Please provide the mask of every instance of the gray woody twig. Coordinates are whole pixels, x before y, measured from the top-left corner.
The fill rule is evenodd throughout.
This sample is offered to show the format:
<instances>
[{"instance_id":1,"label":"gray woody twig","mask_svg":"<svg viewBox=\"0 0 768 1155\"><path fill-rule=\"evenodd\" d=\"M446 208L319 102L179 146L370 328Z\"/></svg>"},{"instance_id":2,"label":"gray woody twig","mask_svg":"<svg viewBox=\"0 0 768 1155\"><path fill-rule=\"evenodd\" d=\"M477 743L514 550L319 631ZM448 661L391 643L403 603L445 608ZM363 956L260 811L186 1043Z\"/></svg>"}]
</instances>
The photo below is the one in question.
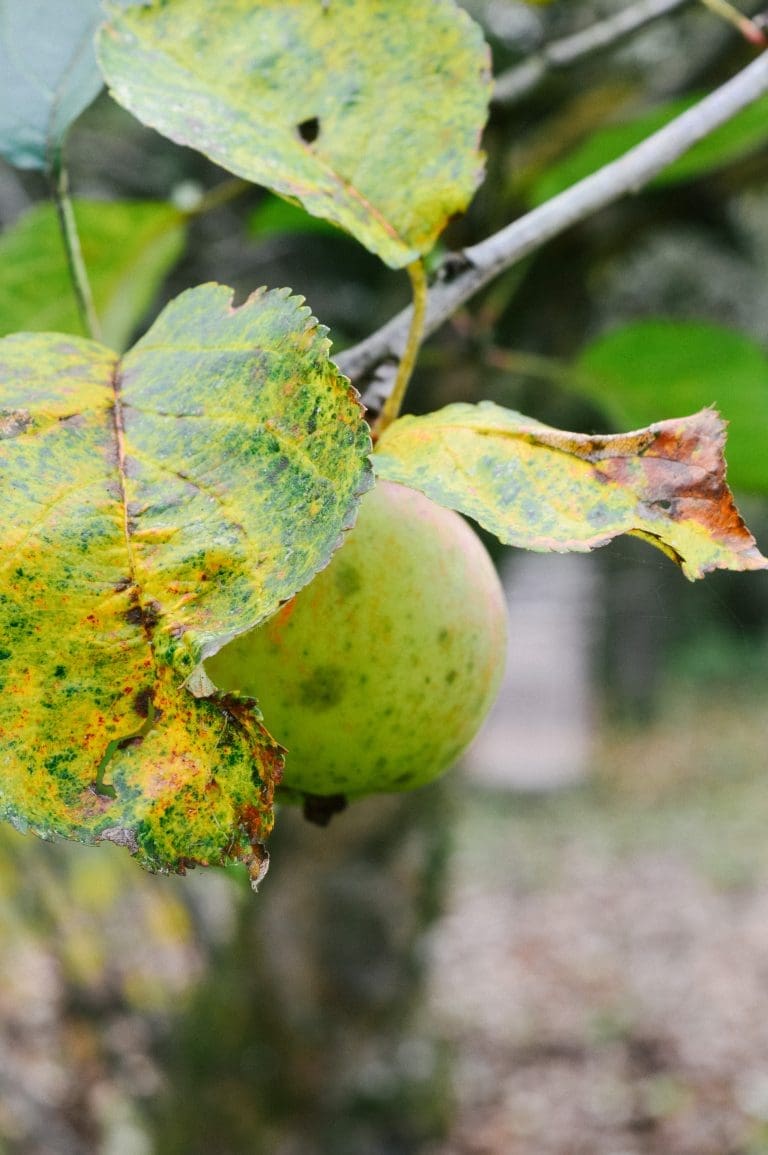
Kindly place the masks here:
<instances>
[{"instance_id":1,"label":"gray woody twig","mask_svg":"<svg viewBox=\"0 0 768 1155\"><path fill-rule=\"evenodd\" d=\"M653 21L670 14L688 4L692 0L637 0L633 4L612 16L593 24L584 30L552 42L520 64L502 73L497 79L494 87L493 100L497 104L510 105L522 99L541 83L548 73L571 66L599 51L605 50L616 45Z\"/></svg>"},{"instance_id":2,"label":"gray woody twig","mask_svg":"<svg viewBox=\"0 0 768 1155\"><path fill-rule=\"evenodd\" d=\"M768 53L762 54L733 78L617 160L584 179L476 245L449 257L429 296L424 336L431 334L476 293L501 273L556 236L628 193L638 191L694 145L768 91ZM343 372L358 382L384 361L399 359L408 333L411 309L407 308L359 344L343 352L336 360ZM458 267L459 271L451 277L450 270Z\"/></svg>"}]
</instances>

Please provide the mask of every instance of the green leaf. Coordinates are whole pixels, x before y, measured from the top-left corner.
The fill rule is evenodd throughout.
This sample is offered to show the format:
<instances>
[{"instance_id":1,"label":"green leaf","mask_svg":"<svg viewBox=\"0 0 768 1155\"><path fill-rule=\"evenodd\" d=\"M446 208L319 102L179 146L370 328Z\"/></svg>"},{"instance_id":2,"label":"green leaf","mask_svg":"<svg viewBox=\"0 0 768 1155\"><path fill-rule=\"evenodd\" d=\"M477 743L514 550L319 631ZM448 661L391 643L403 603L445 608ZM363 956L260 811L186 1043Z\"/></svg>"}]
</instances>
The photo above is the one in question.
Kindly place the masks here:
<instances>
[{"instance_id":1,"label":"green leaf","mask_svg":"<svg viewBox=\"0 0 768 1155\"><path fill-rule=\"evenodd\" d=\"M231 171L300 202L306 210L345 229L394 268L404 266L430 250L450 217L465 209L482 175L482 158L477 148L490 94L487 50L478 27L452 0L250 0L226 0L216 5L214 20L207 0L159 0L122 12L110 7L111 19L100 35L96 51L113 96L143 121L178 142L197 149Z\"/></svg>"},{"instance_id":2,"label":"green leaf","mask_svg":"<svg viewBox=\"0 0 768 1155\"><path fill-rule=\"evenodd\" d=\"M239 309L224 286L204 285L183 294L168 306L145 337L121 360L96 342L54 334L20 334L0 340L0 472L4 515L0 594L0 746L2 753L1 815L46 837L57 834L85 841L112 840L127 846L151 869L183 870L186 864L248 859L271 825L271 798L282 760L252 700L217 694L200 665L230 639L269 616L326 564L369 481L369 438L357 396L329 360L325 331L287 290L257 292Z\"/></svg>"},{"instance_id":3,"label":"green leaf","mask_svg":"<svg viewBox=\"0 0 768 1155\"><path fill-rule=\"evenodd\" d=\"M603 127L592 133L588 139L559 162L551 166L533 186L530 196L532 204L543 203L622 155L696 103L698 97L686 97L666 104L647 113ZM756 101L691 148L688 152L662 171L652 183L657 187L674 184L708 174L753 152L768 142L768 96Z\"/></svg>"},{"instance_id":4,"label":"green leaf","mask_svg":"<svg viewBox=\"0 0 768 1155\"><path fill-rule=\"evenodd\" d=\"M645 424L659 411L686 413L709 404L718 407L728 417L728 479L733 488L768 494L768 460L766 456L766 430L768 426L768 359L762 349L741 333L713 324L644 319L601 337L583 351L578 364L578 389L602 405L618 428Z\"/></svg>"},{"instance_id":5,"label":"green leaf","mask_svg":"<svg viewBox=\"0 0 768 1155\"><path fill-rule=\"evenodd\" d=\"M587 551L626 533L645 538L675 560L691 580L715 568L742 570L768 567L742 521L724 481L724 424L712 410L624 435L589 436L559 431L486 401L478 405L454 404L424 417L403 417L384 430L373 458L378 476L414 487L441 504L469 515L507 544L540 551Z\"/></svg>"},{"instance_id":6,"label":"green leaf","mask_svg":"<svg viewBox=\"0 0 768 1155\"><path fill-rule=\"evenodd\" d=\"M97 310L101 319L105 344L122 351L152 302L162 282L183 251L186 231L185 217L173 206L157 202L100 202L77 200L73 204ZM19 331L54 331L85 335L74 295L54 205L45 203L32 208L0 237L0 336Z\"/></svg>"},{"instance_id":7,"label":"green leaf","mask_svg":"<svg viewBox=\"0 0 768 1155\"><path fill-rule=\"evenodd\" d=\"M328 222L318 217L310 215L299 206L276 196L267 196L253 211L249 217L248 228L251 235L258 238L283 235L301 235L322 234L340 236L338 230Z\"/></svg>"},{"instance_id":8,"label":"green leaf","mask_svg":"<svg viewBox=\"0 0 768 1155\"><path fill-rule=\"evenodd\" d=\"M0 154L18 168L45 169L50 165L72 123L97 95L102 85L93 47L93 36L101 15L99 0L0 0Z\"/></svg>"}]
</instances>

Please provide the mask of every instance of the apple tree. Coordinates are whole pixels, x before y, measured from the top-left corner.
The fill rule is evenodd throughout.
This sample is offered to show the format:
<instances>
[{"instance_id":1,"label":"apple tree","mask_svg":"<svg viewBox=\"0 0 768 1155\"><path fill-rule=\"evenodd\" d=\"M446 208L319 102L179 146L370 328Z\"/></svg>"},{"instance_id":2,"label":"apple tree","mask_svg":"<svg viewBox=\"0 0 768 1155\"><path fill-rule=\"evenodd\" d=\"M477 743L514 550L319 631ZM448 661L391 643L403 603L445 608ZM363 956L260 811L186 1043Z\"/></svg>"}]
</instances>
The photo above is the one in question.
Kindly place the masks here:
<instances>
[{"instance_id":1,"label":"apple tree","mask_svg":"<svg viewBox=\"0 0 768 1155\"><path fill-rule=\"evenodd\" d=\"M450 734L422 684L434 737L410 722L407 699L395 739L377 695L387 679L412 697L414 689L367 640L371 660L343 660L343 647L410 556L425 501L435 526L461 512L506 544L533 550L586 552L627 533L661 550L691 580L716 569L761 570L767 566L725 483L724 418L698 399L687 417L660 408L616 434L572 434L492 402L455 402L427 413L402 415L407 387L423 340L487 285L578 222L686 163L768 92L768 56L758 56L710 94L648 126L597 171L584 155L551 178L528 212L459 252L435 249L448 223L466 211L485 174L480 140L492 95L489 53L478 26L454 0L258 0L154 0L146 4L7 0L0 37L0 152L11 164L43 174L52 195L2 240L10 274L0 354L0 470L5 516L0 602L0 813L15 825L44 837L119 843L150 871L183 872L190 866L245 863L255 884L264 872L276 797L315 799L409 787L446 768L476 727L498 675L498 614L477 654L468 645L496 595L493 582L460 572L476 545L465 534L445 577L447 545L419 564L420 597L458 577L453 602L428 622L434 644L452 637L458 648L441 672L457 688L458 736ZM104 83L118 103L145 124L234 174L222 196L259 184L315 219L342 230L411 282L411 305L340 355L295 286L257 287L238 305L228 287L210 282L181 291L126 350L164 274L178 256L193 205L72 202L65 152L67 132ZM344 734L345 709L327 716L335 771L327 776L292 768L290 746L316 741L311 702L353 707L376 755L362 780L353 777L360 755ZM366 578L365 599L340 631L356 580L373 555L356 515L397 486L416 492L385 518L400 534L378 583ZM496 99L510 99L562 62L555 50L500 79ZM340 688L351 673L366 680L367 719ZM303 599L323 618L310 670L299 668L315 627ZM297 645L281 654L273 640L295 613ZM40 240L60 228L66 260L51 260ZM392 651L424 644L415 626ZM131 251L115 262L115 239L128 233ZM282 678L286 693L270 707L269 688ZM25 261L38 253L44 262L32 281ZM409 609L394 604L374 629ZM335 602L320 592L335 581ZM490 669L479 691L478 668Z\"/></svg>"}]
</instances>

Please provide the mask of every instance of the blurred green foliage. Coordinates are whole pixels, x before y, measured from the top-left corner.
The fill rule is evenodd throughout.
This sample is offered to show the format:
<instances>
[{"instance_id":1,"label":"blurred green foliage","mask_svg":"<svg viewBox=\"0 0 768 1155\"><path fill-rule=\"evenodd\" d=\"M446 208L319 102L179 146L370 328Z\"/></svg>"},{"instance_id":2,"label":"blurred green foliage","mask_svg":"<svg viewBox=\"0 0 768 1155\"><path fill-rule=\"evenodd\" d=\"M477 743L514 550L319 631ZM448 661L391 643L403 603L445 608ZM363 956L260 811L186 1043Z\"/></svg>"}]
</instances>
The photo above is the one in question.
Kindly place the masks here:
<instances>
[{"instance_id":1,"label":"blurred green foliage","mask_svg":"<svg viewBox=\"0 0 768 1155\"><path fill-rule=\"evenodd\" d=\"M123 351L156 298L160 286L185 249L187 223L183 214L171 204L151 201L75 201L74 209L97 310L102 323L104 343L116 351ZM60 331L86 336L75 301L55 207L49 203L38 203L31 208L0 236L0 336L19 331Z\"/></svg>"},{"instance_id":2,"label":"blurred green foliage","mask_svg":"<svg viewBox=\"0 0 768 1155\"><path fill-rule=\"evenodd\" d=\"M660 413L680 417L711 405L720 410L728 419L727 459L729 483L736 488L760 494L768 494L768 467L766 461L766 432L768 428L768 358L756 341L736 331L710 324L659 319L638 321L602 336L583 350L576 364L576 387L608 413L617 429L636 428L653 422Z\"/></svg>"},{"instance_id":3,"label":"blurred green foliage","mask_svg":"<svg viewBox=\"0 0 768 1155\"><path fill-rule=\"evenodd\" d=\"M615 123L607 123L591 132L585 141L562 159L551 165L534 183L530 195L531 204L540 204L606 165L614 161L695 104L705 94L697 93L633 116L623 116ZM765 147L768 142L768 98L761 98L739 113L726 124L699 142L684 155L668 166L655 179L651 187L658 188L707 176Z\"/></svg>"}]
</instances>

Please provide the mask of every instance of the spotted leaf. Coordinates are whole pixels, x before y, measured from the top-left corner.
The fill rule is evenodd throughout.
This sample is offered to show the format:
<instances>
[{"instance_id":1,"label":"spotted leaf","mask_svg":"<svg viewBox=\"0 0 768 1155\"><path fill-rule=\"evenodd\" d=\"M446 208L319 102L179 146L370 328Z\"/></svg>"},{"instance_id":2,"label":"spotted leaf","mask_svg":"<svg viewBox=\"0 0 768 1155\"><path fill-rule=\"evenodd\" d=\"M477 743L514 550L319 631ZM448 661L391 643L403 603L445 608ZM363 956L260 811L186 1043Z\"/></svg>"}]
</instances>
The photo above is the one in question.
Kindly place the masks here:
<instances>
[{"instance_id":1,"label":"spotted leaf","mask_svg":"<svg viewBox=\"0 0 768 1155\"><path fill-rule=\"evenodd\" d=\"M177 142L196 148L229 170L301 203L306 210L344 228L394 268L403 266L429 250L451 216L465 209L481 177L482 159L477 147L490 95L488 54L478 27L452 0L224 0L216 5L214 20L207 0L159 0L125 10L115 5L98 41L98 56L114 98L145 122Z\"/></svg>"},{"instance_id":2,"label":"spotted leaf","mask_svg":"<svg viewBox=\"0 0 768 1155\"><path fill-rule=\"evenodd\" d=\"M169 305L143 339L122 359L93 341L54 334L21 334L0 340L0 489L4 507L0 599L0 815L45 836L62 835L86 841L109 839L126 846L152 869L183 870L187 864L251 860L270 826L272 793L282 761L253 701L219 694L202 672L202 660L271 614L326 564L369 481L369 439L357 397L328 359L329 342L299 298L262 290L237 309L223 286L207 285L186 292Z\"/></svg>"},{"instance_id":3,"label":"spotted leaf","mask_svg":"<svg viewBox=\"0 0 768 1155\"><path fill-rule=\"evenodd\" d=\"M455 404L423 417L404 417L393 423L380 438L374 458L377 475L417 488L439 503L469 515L507 544L540 551L585 551L605 544L621 533L643 537L676 561L691 580L715 568L746 570L768 567L740 516L725 481L724 445L725 425L713 410L704 410L691 417L665 421L624 435L590 436L562 432L486 401L478 405Z\"/></svg>"}]
</instances>

